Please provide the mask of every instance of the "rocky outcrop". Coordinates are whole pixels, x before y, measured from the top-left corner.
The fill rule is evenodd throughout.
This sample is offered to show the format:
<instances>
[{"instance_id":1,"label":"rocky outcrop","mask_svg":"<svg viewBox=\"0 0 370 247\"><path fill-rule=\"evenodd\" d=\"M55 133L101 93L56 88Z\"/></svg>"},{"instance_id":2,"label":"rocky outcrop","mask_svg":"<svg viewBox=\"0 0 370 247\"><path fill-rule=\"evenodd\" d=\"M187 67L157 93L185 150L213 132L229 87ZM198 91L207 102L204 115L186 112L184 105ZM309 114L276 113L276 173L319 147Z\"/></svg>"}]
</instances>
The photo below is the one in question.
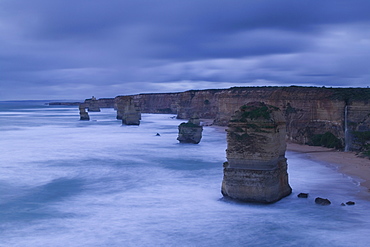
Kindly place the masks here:
<instances>
[{"instance_id":1,"label":"rocky outcrop","mask_svg":"<svg viewBox=\"0 0 370 247\"><path fill-rule=\"evenodd\" d=\"M133 96L144 113L177 113L177 117L181 119L189 119L194 113L198 113L200 118L214 119L214 124L225 126L234 112L242 105L256 101L262 101L267 104L279 107L283 113L286 121L287 137L289 141L302 144L308 144L319 135L330 132L338 139L343 147L349 143L349 149L358 150L364 147L365 143L370 142L370 88L331 88L299 87L294 86L290 87L248 87L224 89L194 90L179 93L157 94L142 94ZM345 133L345 123L348 124L347 139ZM368 132L369 138L363 138L363 132ZM345 122L345 109L347 109L347 118Z\"/></svg>"},{"instance_id":2,"label":"rocky outcrop","mask_svg":"<svg viewBox=\"0 0 370 247\"><path fill-rule=\"evenodd\" d=\"M238 200L250 202L271 203L277 201L291 193L291 189L288 183L287 165L285 156L286 144L285 140L286 130L284 117L279 109L273 106L258 102L253 102L244 105L234 114L229 123L227 133L227 148L226 152L227 160L224 165L224 174L221 191L224 196Z\"/></svg>"},{"instance_id":3,"label":"rocky outcrop","mask_svg":"<svg viewBox=\"0 0 370 247\"><path fill-rule=\"evenodd\" d=\"M84 102L87 107L88 111L91 112L99 112L101 111L99 106L98 101L93 95L91 99L85 99L85 101Z\"/></svg>"},{"instance_id":4,"label":"rocky outcrop","mask_svg":"<svg viewBox=\"0 0 370 247\"><path fill-rule=\"evenodd\" d=\"M177 114L178 104L180 100L179 95L183 94L181 93L158 93L154 94L142 94L134 95L132 96L136 106L140 108L141 112L146 113L151 113L172 114ZM187 119L194 114L194 113L185 118Z\"/></svg>"},{"instance_id":5,"label":"rocky outcrop","mask_svg":"<svg viewBox=\"0 0 370 247\"><path fill-rule=\"evenodd\" d=\"M308 195L310 194L306 193L300 193L296 196L299 198L308 198Z\"/></svg>"},{"instance_id":6,"label":"rocky outcrop","mask_svg":"<svg viewBox=\"0 0 370 247\"><path fill-rule=\"evenodd\" d=\"M104 98L96 99L95 97L94 105L95 103L97 108L115 108L115 102L114 98ZM81 104L83 104L80 102L49 102L48 105L57 105L74 106L78 106ZM83 103L85 103L88 105L93 100L91 99L86 99ZM95 106L92 107L93 109ZM94 111L94 109L93 110L90 111Z\"/></svg>"},{"instance_id":7,"label":"rocky outcrop","mask_svg":"<svg viewBox=\"0 0 370 247\"><path fill-rule=\"evenodd\" d=\"M200 120L198 116L194 115L187 123L182 123L178 126L179 132L177 140L181 143L187 143L198 144L202 138L202 134L203 128L200 124Z\"/></svg>"},{"instance_id":8,"label":"rocky outcrop","mask_svg":"<svg viewBox=\"0 0 370 247\"><path fill-rule=\"evenodd\" d=\"M122 119L122 124L127 125L138 125L140 124L141 116L140 108L136 105L132 96L118 96L120 97L116 97L117 115L117 119Z\"/></svg>"},{"instance_id":9,"label":"rocky outcrop","mask_svg":"<svg viewBox=\"0 0 370 247\"><path fill-rule=\"evenodd\" d=\"M86 104L82 103L83 104L79 104L79 108L80 120L84 120L86 121L90 120L90 118L87 111L86 110L87 107Z\"/></svg>"},{"instance_id":10,"label":"rocky outcrop","mask_svg":"<svg viewBox=\"0 0 370 247\"><path fill-rule=\"evenodd\" d=\"M315 199L315 203L319 205L326 206L331 204L330 200L329 200L325 198L318 197L316 198Z\"/></svg>"}]
</instances>

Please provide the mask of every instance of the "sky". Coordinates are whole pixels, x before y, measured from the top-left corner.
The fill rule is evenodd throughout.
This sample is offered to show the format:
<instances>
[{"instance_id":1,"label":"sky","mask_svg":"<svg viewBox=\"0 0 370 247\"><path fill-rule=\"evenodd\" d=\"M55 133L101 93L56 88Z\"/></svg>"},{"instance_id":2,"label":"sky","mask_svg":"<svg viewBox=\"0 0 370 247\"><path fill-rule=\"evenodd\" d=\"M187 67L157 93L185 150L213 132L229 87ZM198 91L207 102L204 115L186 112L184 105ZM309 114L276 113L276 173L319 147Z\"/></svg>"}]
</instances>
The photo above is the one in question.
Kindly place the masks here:
<instances>
[{"instance_id":1,"label":"sky","mask_svg":"<svg viewBox=\"0 0 370 247\"><path fill-rule=\"evenodd\" d=\"M236 86L287 86L366 87L370 85L370 0L162 0L0 0L0 100L43 99L84 99L93 96L99 98L142 93L179 92L192 89L225 88Z\"/></svg>"}]
</instances>

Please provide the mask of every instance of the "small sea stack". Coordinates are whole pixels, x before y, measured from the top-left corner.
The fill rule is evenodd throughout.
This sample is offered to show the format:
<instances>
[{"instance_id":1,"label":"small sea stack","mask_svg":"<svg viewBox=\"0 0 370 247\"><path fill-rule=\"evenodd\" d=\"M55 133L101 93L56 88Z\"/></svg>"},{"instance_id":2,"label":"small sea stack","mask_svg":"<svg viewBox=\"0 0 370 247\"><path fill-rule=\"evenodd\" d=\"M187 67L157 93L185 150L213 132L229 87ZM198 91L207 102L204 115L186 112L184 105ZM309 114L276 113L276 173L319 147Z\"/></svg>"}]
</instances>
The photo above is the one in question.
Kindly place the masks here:
<instances>
[{"instance_id":1,"label":"small sea stack","mask_svg":"<svg viewBox=\"0 0 370 247\"><path fill-rule=\"evenodd\" d=\"M177 140L181 143L187 143L198 144L201 140L202 136L203 126L200 125L200 120L198 116L194 115L187 123L183 122L178 126L179 132Z\"/></svg>"},{"instance_id":2,"label":"small sea stack","mask_svg":"<svg viewBox=\"0 0 370 247\"><path fill-rule=\"evenodd\" d=\"M284 117L279 108L260 102L252 102L241 107L233 116L229 122L227 133L227 148L226 152L227 160L224 164L224 174L221 191L225 197L241 201L249 202L270 203L275 202L290 194L292 190L288 183L287 163L285 158L286 144L285 140L286 132L286 126Z\"/></svg>"},{"instance_id":3,"label":"small sea stack","mask_svg":"<svg viewBox=\"0 0 370 247\"><path fill-rule=\"evenodd\" d=\"M83 103L81 104L79 104L79 108L80 114L79 112L80 116L80 120L87 121L91 120L90 119L88 112L86 111L87 105Z\"/></svg>"}]
</instances>

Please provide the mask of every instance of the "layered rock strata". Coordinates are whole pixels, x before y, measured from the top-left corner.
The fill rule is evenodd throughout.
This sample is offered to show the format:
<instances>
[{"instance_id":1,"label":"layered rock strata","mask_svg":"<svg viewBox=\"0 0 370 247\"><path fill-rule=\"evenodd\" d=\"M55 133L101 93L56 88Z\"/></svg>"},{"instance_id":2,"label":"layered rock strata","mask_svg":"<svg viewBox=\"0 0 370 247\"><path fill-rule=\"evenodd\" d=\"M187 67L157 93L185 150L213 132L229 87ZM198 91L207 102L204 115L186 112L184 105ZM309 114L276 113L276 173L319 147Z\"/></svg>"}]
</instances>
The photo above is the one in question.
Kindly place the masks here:
<instances>
[{"instance_id":1,"label":"layered rock strata","mask_svg":"<svg viewBox=\"0 0 370 247\"><path fill-rule=\"evenodd\" d=\"M91 99L85 99L84 103L85 103L86 106L87 104L87 108L89 112L100 112L101 110L99 106L99 102L93 95Z\"/></svg>"},{"instance_id":2,"label":"layered rock strata","mask_svg":"<svg viewBox=\"0 0 370 247\"><path fill-rule=\"evenodd\" d=\"M140 124L141 116L140 108L136 105L132 96L121 96L116 100L117 112L117 119L122 119L122 124L127 125L138 125Z\"/></svg>"},{"instance_id":3,"label":"layered rock strata","mask_svg":"<svg viewBox=\"0 0 370 247\"><path fill-rule=\"evenodd\" d=\"M181 143L188 143L197 144L201 141L203 128L200 124L200 118L195 115L186 123L182 123L178 126L179 132L177 140Z\"/></svg>"},{"instance_id":4,"label":"layered rock strata","mask_svg":"<svg viewBox=\"0 0 370 247\"><path fill-rule=\"evenodd\" d=\"M84 103L80 104L79 103L79 108L80 120L84 120L86 121L90 120L90 118L88 112L86 110L87 107L86 104L82 104Z\"/></svg>"},{"instance_id":5,"label":"layered rock strata","mask_svg":"<svg viewBox=\"0 0 370 247\"><path fill-rule=\"evenodd\" d=\"M227 148L226 152L227 160L224 165L224 174L221 191L224 196L234 199L248 202L271 203L277 201L291 193L291 188L288 183L287 164L285 156L286 146L285 138L286 136L286 126L284 117L279 108L259 102L252 102L243 106L234 114L229 123L227 133Z\"/></svg>"},{"instance_id":6,"label":"layered rock strata","mask_svg":"<svg viewBox=\"0 0 370 247\"><path fill-rule=\"evenodd\" d=\"M354 138L354 133L370 131L370 88L330 88L302 87L293 86L289 87L247 87L224 89L194 90L178 93L154 94L141 94L133 96L135 101L145 113L175 113L179 119L189 119L194 113L198 113L200 118L215 119L214 124L226 126L232 114L242 105L256 101L262 101L268 104L276 106L280 108L286 120L287 128L287 136L291 142L303 144L311 143L313 138L317 135L329 132L339 139L343 147L349 143L349 149L358 150L363 144L364 140ZM345 137L345 112L346 106L348 111L348 138Z\"/></svg>"}]
</instances>

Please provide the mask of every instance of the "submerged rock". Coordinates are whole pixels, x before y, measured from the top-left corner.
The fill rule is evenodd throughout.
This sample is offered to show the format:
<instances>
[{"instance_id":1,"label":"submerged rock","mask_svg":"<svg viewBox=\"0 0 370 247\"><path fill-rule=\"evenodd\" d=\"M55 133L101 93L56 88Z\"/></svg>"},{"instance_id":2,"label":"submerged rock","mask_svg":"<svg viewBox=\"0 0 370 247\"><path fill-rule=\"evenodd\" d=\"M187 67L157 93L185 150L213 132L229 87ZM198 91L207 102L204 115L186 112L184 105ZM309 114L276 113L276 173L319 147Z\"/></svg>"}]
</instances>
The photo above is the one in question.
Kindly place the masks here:
<instances>
[{"instance_id":1,"label":"submerged rock","mask_svg":"<svg viewBox=\"0 0 370 247\"><path fill-rule=\"evenodd\" d=\"M349 201L345 203L347 204L345 205L355 205L355 202L351 201Z\"/></svg>"},{"instance_id":2,"label":"submerged rock","mask_svg":"<svg viewBox=\"0 0 370 247\"><path fill-rule=\"evenodd\" d=\"M224 164L224 174L221 191L224 196L238 200L250 202L271 203L277 201L290 194L292 190L288 183L287 164L285 156L286 146L285 138L286 132L285 120L280 110L276 107L259 102L253 102L241 107L235 114L229 122L227 133L227 142L228 144L226 152L228 162Z\"/></svg>"},{"instance_id":3,"label":"submerged rock","mask_svg":"<svg viewBox=\"0 0 370 247\"><path fill-rule=\"evenodd\" d=\"M297 197L300 198L308 198L308 193L299 193Z\"/></svg>"},{"instance_id":4,"label":"submerged rock","mask_svg":"<svg viewBox=\"0 0 370 247\"><path fill-rule=\"evenodd\" d=\"M177 140L181 143L187 143L198 144L202 138L202 134L203 128L200 124L200 122L199 117L195 116L194 116L186 123L182 123L178 126L179 132Z\"/></svg>"},{"instance_id":5,"label":"submerged rock","mask_svg":"<svg viewBox=\"0 0 370 247\"><path fill-rule=\"evenodd\" d=\"M324 205L329 205L331 204L330 200L318 197L315 199L315 203L321 205L326 206Z\"/></svg>"}]
</instances>

